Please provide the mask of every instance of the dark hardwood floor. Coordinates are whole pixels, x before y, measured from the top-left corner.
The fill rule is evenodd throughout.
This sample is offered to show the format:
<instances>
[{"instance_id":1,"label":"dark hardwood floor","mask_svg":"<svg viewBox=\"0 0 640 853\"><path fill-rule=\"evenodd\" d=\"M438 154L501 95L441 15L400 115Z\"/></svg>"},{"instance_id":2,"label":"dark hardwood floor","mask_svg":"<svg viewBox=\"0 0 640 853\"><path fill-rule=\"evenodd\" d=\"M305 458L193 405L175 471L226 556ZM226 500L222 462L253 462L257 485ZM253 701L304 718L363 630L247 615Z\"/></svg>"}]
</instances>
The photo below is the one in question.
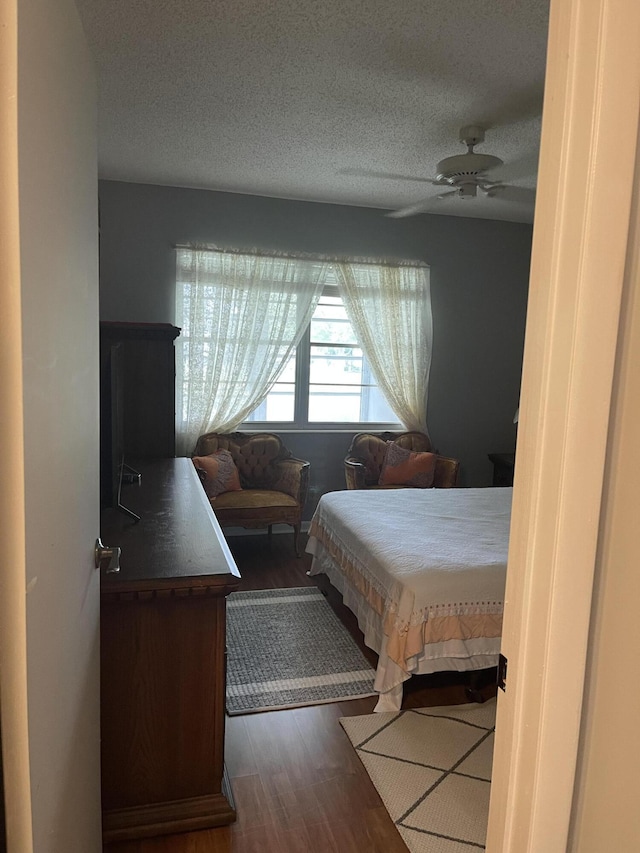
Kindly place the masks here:
<instances>
[{"instance_id":1,"label":"dark hardwood floor","mask_svg":"<svg viewBox=\"0 0 640 853\"><path fill-rule=\"evenodd\" d=\"M238 812L235 825L210 830L108 845L104 853L279 853L406 853L406 848L338 721L340 717L372 713L376 699L370 698L304 708L231 717L227 717L226 740L226 761ZM364 645L354 617L342 604L339 594L320 578L306 577L311 557L295 558L291 535L274 535L270 546L266 534L229 538L229 544L242 576L241 590L318 585L373 664L378 657ZM469 702L463 676L451 673L412 679L406 687L403 707L422 707ZM482 691L486 699L495 692L491 675L487 672Z\"/></svg>"}]
</instances>

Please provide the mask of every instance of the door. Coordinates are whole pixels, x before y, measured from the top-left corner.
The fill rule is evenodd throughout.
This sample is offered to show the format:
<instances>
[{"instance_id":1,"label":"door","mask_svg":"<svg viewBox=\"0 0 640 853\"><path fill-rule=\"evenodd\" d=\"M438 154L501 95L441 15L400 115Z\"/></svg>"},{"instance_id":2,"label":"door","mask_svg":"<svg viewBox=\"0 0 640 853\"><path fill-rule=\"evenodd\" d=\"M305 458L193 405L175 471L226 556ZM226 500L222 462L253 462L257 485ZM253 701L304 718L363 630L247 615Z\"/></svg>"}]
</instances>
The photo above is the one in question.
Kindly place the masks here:
<instances>
[{"instance_id":1,"label":"door","mask_svg":"<svg viewBox=\"0 0 640 853\"><path fill-rule=\"evenodd\" d=\"M640 4L635 0L552 0L546 86L516 464L502 651L509 662L506 694L499 695L496 744L487 847L488 853L566 853L580 733L584 680L607 437L611 424L610 404L626 261L637 142L640 93Z\"/></svg>"},{"instance_id":2,"label":"door","mask_svg":"<svg viewBox=\"0 0 640 853\"><path fill-rule=\"evenodd\" d=\"M0 687L9 851L96 853L101 850L99 764L99 576L93 565L93 548L99 529L97 200L95 81L90 58L73 0L8 0L2 5L0 79L2 141L0 145L0 312L3 322L0 350L0 438L4 468L0 483Z\"/></svg>"}]
</instances>

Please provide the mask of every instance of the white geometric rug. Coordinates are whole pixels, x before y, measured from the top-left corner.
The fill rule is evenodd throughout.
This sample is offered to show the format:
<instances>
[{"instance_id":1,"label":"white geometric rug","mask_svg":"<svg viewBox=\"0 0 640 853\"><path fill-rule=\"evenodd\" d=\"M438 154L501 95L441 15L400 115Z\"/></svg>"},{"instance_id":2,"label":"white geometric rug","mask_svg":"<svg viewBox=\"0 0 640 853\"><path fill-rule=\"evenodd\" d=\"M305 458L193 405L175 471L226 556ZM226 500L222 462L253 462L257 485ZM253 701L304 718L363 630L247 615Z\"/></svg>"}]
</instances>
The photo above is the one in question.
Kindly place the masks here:
<instances>
[{"instance_id":1,"label":"white geometric rug","mask_svg":"<svg viewBox=\"0 0 640 853\"><path fill-rule=\"evenodd\" d=\"M496 703L494 699L483 704L429 708L342 718L340 722L362 761L385 806L411 853L466 853L485 849L494 736Z\"/></svg>"}]
</instances>

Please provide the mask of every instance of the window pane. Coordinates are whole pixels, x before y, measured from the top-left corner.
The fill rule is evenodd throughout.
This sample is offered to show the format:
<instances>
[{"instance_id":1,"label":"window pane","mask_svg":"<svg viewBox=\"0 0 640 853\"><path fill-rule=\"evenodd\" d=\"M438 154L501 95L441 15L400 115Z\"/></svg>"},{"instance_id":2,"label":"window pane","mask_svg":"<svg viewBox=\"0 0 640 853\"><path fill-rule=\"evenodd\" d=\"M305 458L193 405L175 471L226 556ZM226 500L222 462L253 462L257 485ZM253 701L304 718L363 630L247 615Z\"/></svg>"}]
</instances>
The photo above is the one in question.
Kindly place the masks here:
<instances>
[{"instance_id":1,"label":"window pane","mask_svg":"<svg viewBox=\"0 0 640 853\"><path fill-rule=\"evenodd\" d=\"M309 401L306 420L309 424L322 423L358 424L363 423L398 423L397 417L390 408L377 385L353 331L340 297L323 297L313 315L309 330L310 343L309 354ZM250 423L293 422L295 415L296 354L289 359L276 384L263 402L246 420Z\"/></svg>"},{"instance_id":2,"label":"window pane","mask_svg":"<svg viewBox=\"0 0 640 853\"><path fill-rule=\"evenodd\" d=\"M343 384L358 386L362 384L362 370L363 360L362 351L356 347L340 348L312 346L310 364L310 383Z\"/></svg>"},{"instance_id":3,"label":"window pane","mask_svg":"<svg viewBox=\"0 0 640 853\"><path fill-rule=\"evenodd\" d=\"M314 318L336 320L348 320L345 308L342 304L325 304L323 300L317 306L314 312Z\"/></svg>"},{"instance_id":4,"label":"window pane","mask_svg":"<svg viewBox=\"0 0 640 853\"><path fill-rule=\"evenodd\" d=\"M245 420L245 422L292 422L294 418L295 389L293 384L276 383L262 403Z\"/></svg>"},{"instance_id":5,"label":"window pane","mask_svg":"<svg viewBox=\"0 0 640 853\"><path fill-rule=\"evenodd\" d=\"M389 405L386 399L379 388L375 384L364 390L361 402L361 422L398 423L398 418Z\"/></svg>"},{"instance_id":6,"label":"window pane","mask_svg":"<svg viewBox=\"0 0 640 853\"><path fill-rule=\"evenodd\" d=\"M309 423L397 423L397 418L388 405L377 385L360 347L340 297L323 297L312 318L310 329L309 395L308 418Z\"/></svg>"},{"instance_id":7,"label":"window pane","mask_svg":"<svg viewBox=\"0 0 640 853\"><path fill-rule=\"evenodd\" d=\"M397 423L398 419L389 406L380 389L375 386L361 386L310 385L309 394L309 422L362 423Z\"/></svg>"},{"instance_id":8,"label":"window pane","mask_svg":"<svg viewBox=\"0 0 640 853\"><path fill-rule=\"evenodd\" d=\"M338 386L315 386L311 385L309 391L309 422L317 422L356 423L360 421L360 404L361 392L358 386L348 389Z\"/></svg>"},{"instance_id":9,"label":"window pane","mask_svg":"<svg viewBox=\"0 0 640 853\"><path fill-rule=\"evenodd\" d=\"M312 343L349 343L356 344L357 341L350 322L346 320L324 319L316 319L315 314L311 324L311 332L310 337Z\"/></svg>"},{"instance_id":10,"label":"window pane","mask_svg":"<svg viewBox=\"0 0 640 853\"><path fill-rule=\"evenodd\" d=\"M278 379L278 383L295 383L296 363L295 351L289 358Z\"/></svg>"},{"instance_id":11,"label":"window pane","mask_svg":"<svg viewBox=\"0 0 640 853\"><path fill-rule=\"evenodd\" d=\"M246 418L244 422L290 422L294 421L295 399L296 356L294 352L287 362L278 380L272 388L263 402Z\"/></svg>"}]
</instances>

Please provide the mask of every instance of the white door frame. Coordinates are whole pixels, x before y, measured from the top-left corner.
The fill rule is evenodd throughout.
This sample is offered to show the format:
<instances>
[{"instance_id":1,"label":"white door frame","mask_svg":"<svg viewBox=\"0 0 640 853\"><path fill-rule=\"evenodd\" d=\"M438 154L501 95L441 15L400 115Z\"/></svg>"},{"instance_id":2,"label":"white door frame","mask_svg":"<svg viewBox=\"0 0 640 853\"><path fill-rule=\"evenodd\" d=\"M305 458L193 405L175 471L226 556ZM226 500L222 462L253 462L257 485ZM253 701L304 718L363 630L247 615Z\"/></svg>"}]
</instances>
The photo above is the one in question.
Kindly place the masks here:
<instances>
[{"instance_id":1,"label":"white door frame","mask_svg":"<svg viewBox=\"0 0 640 853\"><path fill-rule=\"evenodd\" d=\"M636 152L640 97L640 6L637 0L552 0L538 190L534 230L502 649L509 662L507 692L499 695L496 744L487 844L488 853L565 853L573 795L605 455Z\"/></svg>"},{"instance_id":2,"label":"white door frame","mask_svg":"<svg viewBox=\"0 0 640 853\"><path fill-rule=\"evenodd\" d=\"M21 282L20 269L17 107L17 6L15 0L5 0L0 7L0 174L0 311L3 320L3 331L0 337L0 440L5 462L0 492L0 680L5 809L7 839L10 849L32 852L31 800L27 708L27 660L25 587L26 565L25 548L23 411Z\"/></svg>"}]
</instances>

